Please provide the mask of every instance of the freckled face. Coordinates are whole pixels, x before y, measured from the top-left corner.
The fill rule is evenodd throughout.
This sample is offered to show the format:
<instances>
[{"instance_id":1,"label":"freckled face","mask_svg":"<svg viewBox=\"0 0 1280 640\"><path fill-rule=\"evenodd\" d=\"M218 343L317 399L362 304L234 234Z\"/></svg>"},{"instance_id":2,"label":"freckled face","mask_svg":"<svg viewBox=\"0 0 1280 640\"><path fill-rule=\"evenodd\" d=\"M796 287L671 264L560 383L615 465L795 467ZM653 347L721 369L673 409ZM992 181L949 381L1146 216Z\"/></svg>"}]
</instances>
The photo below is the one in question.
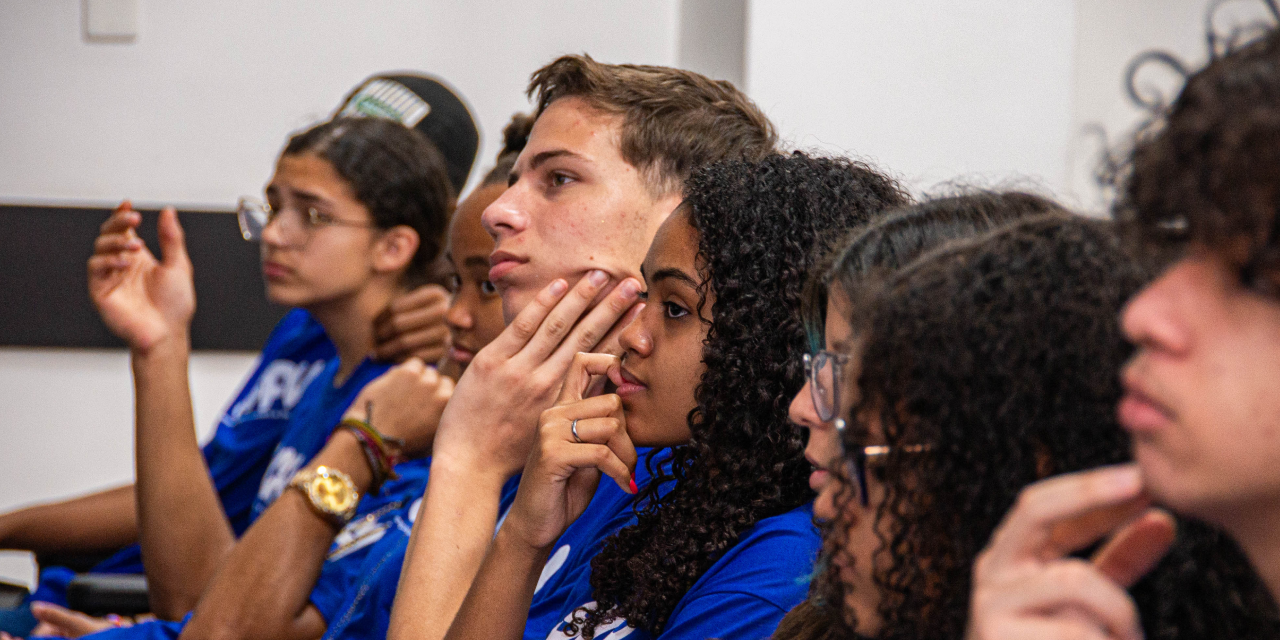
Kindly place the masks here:
<instances>
[{"instance_id":1,"label":"freckled face","mask_svg":"<svg viewBox=\"0 0 1280 640\"><path fill-rule=\"evenodd\" d=\"M695 262L697 253L697 235L683 210L678 210L659 229L643 265L643 273L646 283L645 308L620 336L619 343L626 350L621 381L616 380L625 413L628 433L637 446L670 446L687 442L691 436L686 416L696 406L695 389L706 369L702 361L702 347L707 335L714 297L709 293L701 318L698 314L698 285L700 278Z\"/></svg>"},{"instance_id":2,"label":"freckled face","mask_svg":"<svg viewBox=\"0 0 1280 640\"><path fill-rule=\"evenodd\" d=\"M480 188L460 204L451 222L447 255L453 273L449 276L449 286L452 297L446 320L451 336L451 344L444 367L461 374L477 352L500 334L504 327L501 302L495 287L488 279L489 264L488 257L495 244L483 227L480 220L483 210L507 189L503 183Z\"/></svg>"},{"instance_id":3,"label":"freckled face","mask_svg":"<svg viewBox=\"0 0 1280 640\"><path fill-rule=\"evenodd\" d=\"M600 112L574 96L553 101L536 120L527 145L513 168L511 186L483 212L483 224L496 241L489 276L502 297L505 320L510 321L541 289L558 277L573 284L592 268L606 271L615 282L626 277L639 277L638 270L655 231L678 202L678 195L654 198L638 170L623 159L619 146L621 117Z\"/></svg>"}]
</instances>

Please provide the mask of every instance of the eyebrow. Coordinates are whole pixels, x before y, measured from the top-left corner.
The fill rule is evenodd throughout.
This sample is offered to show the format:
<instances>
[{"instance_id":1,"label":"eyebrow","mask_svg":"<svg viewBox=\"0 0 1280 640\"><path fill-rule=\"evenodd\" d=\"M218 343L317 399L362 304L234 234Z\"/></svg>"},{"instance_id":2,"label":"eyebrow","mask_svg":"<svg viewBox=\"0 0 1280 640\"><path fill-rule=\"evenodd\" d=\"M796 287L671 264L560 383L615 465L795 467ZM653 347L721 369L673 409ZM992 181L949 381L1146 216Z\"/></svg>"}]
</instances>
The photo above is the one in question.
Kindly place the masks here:
<instances>
[{"instance_id":1,"label":"eyebrow","mask_svg":"<svg viewBox=\"0 0 1280 640\"><path fill-rule=\"evenodd\" d=\"M555 149L541 152L533 156L529 164L529 169L535 169L545 162L558 157L572 157L586 161L586 157L567 149Z\"/></svg>"},{"instance_id":2,"label":"eyebrow","mask_svg":"<svg viewBox=\"0 0 1280 640\"><path fill-rule=\"evenodd\" d=\"M684 272L675 268L666 268L657 270L650 278L647 278L651 284L655 284L664 280L675 280L683 283L692 288L696 289L698 284L694 279Z\"/></svg>"}]
</instances>

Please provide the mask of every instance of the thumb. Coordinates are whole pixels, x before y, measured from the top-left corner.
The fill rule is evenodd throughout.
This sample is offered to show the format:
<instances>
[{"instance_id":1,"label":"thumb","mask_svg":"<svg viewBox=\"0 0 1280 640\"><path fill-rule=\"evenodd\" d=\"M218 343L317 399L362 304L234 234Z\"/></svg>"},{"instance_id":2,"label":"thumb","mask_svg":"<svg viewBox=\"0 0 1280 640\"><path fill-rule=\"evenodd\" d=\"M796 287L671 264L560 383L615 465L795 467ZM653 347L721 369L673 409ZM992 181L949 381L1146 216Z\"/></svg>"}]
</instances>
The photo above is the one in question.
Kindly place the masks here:
<instances>
[{"instance_id":1,"label":"thumb","mask_svg":"<svg viewBox=\"0 0 1280 640\"><path fill-rule=\"evenodd\" d=\"M1125 588L1129 588L1155 567L1170 549L1176 539L1176 522L1168 512L1160 509L1149 509L1114 535L1091 559L1095 567L1114 582Z\"/></svg>"},{"instance_id":2,"label":"thumb","mask_svg":"<svg viewBox=\"0 0 1280 640\"><path fill-rule=\"evenodd\" d=\"M184 232L179 222L176 210L170 206L161 211L159 215L158 228L159 243L162 262L167 266L175 266L189 264L190 260L186 249Z\"/></svg>"}]
</instances>

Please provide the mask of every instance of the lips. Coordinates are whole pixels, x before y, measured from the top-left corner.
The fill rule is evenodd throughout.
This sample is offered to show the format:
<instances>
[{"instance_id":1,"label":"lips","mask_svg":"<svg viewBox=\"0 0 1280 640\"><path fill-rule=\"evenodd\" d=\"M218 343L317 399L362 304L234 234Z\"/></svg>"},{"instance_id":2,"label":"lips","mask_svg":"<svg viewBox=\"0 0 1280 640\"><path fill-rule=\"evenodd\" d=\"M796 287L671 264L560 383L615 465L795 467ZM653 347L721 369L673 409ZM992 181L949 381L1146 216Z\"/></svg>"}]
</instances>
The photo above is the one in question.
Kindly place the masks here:
<instances>
[{"instance_id":1,"label":"lips","mask_svg":"<svg viewBox=\"0 0 1280 640\"><path fill-rule=\"evenodd\" d=\"M1126 374L1123 381L1125 392L1117 408L1117 417L1123 427L1135 435L1153 434L1167 427L1174 419L1173 413L1154 399L1142 386L1135 376Z\"/></svg>"},{"instance_id":2,"label":"lips","mask_svg":"<svg viewBox=\"0 0 1280 640\"><path fill-rule=\"evenodd\" d=\"M262 266L263 277L269 280L277 280L286 278L292 274L292 269L280 263L272 261L263 261Z\"/></svg>"},{"instance_id":3,"label":"lips","mask_svg":"<svg viewBox=\"0 0 1280 640\"><path fill-rule=\"evenodd\" d=\"M647 390L647 386L637 378L623 366L609 369L609 378L618 389L614 392L622 398Z\"/></svg>"},{"instance_id":4,"label":"lips","mask_svg":"<svg viewBox=\"0 0 1280 640\"><path fill-rule=\"evenodd\" d=\"M491 267L489 273L489 280L495 284L505 276L521 265L528 262L528 258L523 258L507 252L495 250L489 257L489 262Z\"/></svg>"},{"instance_id":5,"label":"lips","mask_svg":"<svg viewBox=\"0 0 1280 640\"><path fill-rule=\"evenodd\" d=\"M447 353L449 359L462 364L467 364L474 358L475 352L468 348L456 344L450 346Z\"/></svg>"}]
</instances>

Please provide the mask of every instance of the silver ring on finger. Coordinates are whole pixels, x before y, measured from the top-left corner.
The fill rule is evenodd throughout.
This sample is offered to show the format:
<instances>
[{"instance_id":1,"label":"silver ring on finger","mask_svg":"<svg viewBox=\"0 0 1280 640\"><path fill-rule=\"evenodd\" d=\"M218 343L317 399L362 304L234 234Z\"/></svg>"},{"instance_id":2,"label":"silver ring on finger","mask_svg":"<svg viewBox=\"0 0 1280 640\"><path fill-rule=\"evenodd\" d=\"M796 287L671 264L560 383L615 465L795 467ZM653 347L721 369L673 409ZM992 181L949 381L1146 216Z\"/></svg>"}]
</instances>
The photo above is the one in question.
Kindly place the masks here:
<instances>
[{"instance_id":1,"label":"silver ring on finger","mask_svg":"<svg viewBox=\"0 0 1280 640\"><path fill-rule=\"evenodd\" d=\"M578 422L578 419L574 419L571 423L571 433L576 443L583 443L583 441L579 435L577 431L576 426Z\"/></svg>"}]
</instances>

